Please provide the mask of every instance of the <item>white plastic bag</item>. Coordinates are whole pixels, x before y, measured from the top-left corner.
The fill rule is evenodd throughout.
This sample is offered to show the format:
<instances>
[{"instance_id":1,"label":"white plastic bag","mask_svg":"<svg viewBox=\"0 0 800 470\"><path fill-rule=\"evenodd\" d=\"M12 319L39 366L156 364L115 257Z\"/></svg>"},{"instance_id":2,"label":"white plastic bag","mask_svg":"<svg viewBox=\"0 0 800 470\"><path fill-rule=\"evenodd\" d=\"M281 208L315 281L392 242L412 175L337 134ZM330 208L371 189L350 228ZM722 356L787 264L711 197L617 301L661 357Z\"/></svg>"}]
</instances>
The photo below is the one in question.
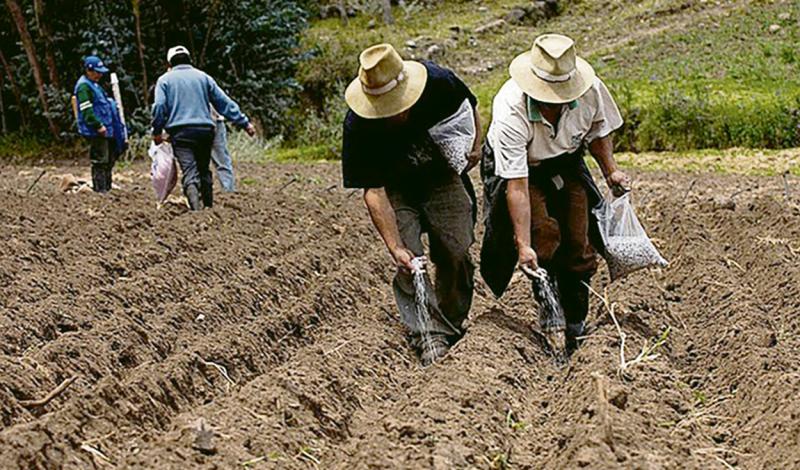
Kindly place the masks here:
<instances>
[{"instance_id":1,"label":"white plastic bag","mask_svg":"<svg viewBox=\"0 0 800 470\"><path fill-rule=\"evenodd\" d=\"M151 167L151 177L153 186L158 202L164 202L177 184L177 165L174 156L171 144L167 142L163 142L159 146L152 142L148 153L152 160Z\"/></svg>"},{"instance_id":2,"label":"white plastic bag","mask_svg":"<svg viewBox=\"0 0 800 470\"><path fill-rule=\"evenodd\" d=\"M651 241L636 216L630 200L630 192L620 197L607 199L602 206L594 210L606 249L606 259L612 281L639 270L650 267L665 267L669 264L660 254Z\"/></svg>"},{"instance_id":3,"label":"white plastic bag","mask_svg":"<svg viewBox=\"0 0 800 470\"><path fill-rule=\"evenodd\" d=\"M458 111L429 129L429 134L455 171L460 174L468 167L468 158L474 144L476 132L473 109L469 100L465 99Z\"/></svg>"}]
</instances>

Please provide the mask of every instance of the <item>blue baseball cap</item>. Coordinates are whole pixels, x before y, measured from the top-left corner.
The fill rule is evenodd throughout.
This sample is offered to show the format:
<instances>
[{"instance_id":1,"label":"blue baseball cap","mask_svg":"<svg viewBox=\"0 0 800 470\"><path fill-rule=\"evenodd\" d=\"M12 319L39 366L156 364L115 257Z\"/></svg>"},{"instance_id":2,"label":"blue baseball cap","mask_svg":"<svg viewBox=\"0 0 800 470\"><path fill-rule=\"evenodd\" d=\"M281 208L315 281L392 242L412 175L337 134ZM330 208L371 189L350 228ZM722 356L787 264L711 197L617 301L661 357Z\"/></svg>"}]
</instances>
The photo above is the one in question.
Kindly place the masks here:
<instances>
[{"instance_id":1,"label":"blue baseball cap","mask_svg":"<svg viewBox=\"0 0 800 470\"><path fill-rule=\"evenodd\" d=\"M85 70L89 70L104 74L109 72L109 69L105 66L103 62L99 57L95 56L87 56L84 61L84 66Z\"/></svg>"}]
</instances>

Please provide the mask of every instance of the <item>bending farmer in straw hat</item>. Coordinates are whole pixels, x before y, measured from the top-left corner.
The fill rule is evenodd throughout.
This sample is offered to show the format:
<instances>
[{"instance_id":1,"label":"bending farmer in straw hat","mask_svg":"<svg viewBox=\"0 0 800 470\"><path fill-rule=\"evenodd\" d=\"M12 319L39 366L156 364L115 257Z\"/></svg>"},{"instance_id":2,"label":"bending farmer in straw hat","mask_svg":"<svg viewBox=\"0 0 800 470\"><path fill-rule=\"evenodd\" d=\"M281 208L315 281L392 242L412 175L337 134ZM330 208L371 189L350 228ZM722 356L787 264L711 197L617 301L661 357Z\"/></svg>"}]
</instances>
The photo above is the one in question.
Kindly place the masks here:
<instances>
[{"instance_id":1,"label":"bending farmer in straw hat","mask_svg":"<svg viewBox=\"0 0 800 470\"><path fill-rule=\"evenodd\" d=\"M346 89L346 100L350 108L344 123L343 148L343 175L345 188L365 188L364 199L375 226L385 242L398 269L393 285L402 321L410 330L413 344L420 352L422 365L428 365L444 355L452 344L463 335L462 326L472 303L474 269L468 251L474 240L474 191L466 173L479 159L479 136L475 137L468 168L458 175L427 132L430 128L462 109L466 100L479 130L477 99L454 73L431 62L403 61L392 45L382 44L367 49L360 56L360 75ZM435 291L427 279L430 325L424 325L417 321L412 273L412 260L424 254L421 238L424 231L428 233L432 261L436 266L437 280Z\"/></svg>"},{"instance_id":2,"label":"bending farmer in straw hat","mask_svg":"<svg viewBox=\"0 0 800 470\"><path fill-rule=\"evenodd\" d=\"M589 302L588 284L597 267L597 253L605 251L590 210L603 200L584 162L584 150L588 149L599 165L608 184L615 193L624 192L630 183L628 176L619 169L613 157L612 132L621 127L623 122L617 107L607 88L587 62L577 56L573 40L561 35L550 34L537 37L530 51L517 57L510 66L511 79L501 88L493 102L493 117L483 152L482 174L484 182L487 214L481 273L497 297L503 294L517 265L528 272L542 266L557 283L566 319L566 336L568 351L577 347L576 339L582 335Z\"/></svg>"}]
</instances>

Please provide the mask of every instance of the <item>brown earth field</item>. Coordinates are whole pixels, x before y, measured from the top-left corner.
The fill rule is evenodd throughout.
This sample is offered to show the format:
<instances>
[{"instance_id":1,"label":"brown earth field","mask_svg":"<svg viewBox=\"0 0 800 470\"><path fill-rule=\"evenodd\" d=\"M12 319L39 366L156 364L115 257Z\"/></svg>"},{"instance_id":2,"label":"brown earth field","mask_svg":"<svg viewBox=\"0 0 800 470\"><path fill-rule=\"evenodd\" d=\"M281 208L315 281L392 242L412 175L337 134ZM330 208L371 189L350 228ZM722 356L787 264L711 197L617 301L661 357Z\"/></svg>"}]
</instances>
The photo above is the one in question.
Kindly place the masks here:
<instances>
[{"instance_id":1,"label":"brown earth field","mask_svg":"<svg viewBox=\"0 0 800 470\"><path fill-rule=\"evenodd\" d=\"M240 164L240 194L218 196L215 209L191 214L175 203L157 209L144 164L117 173L118 189L109 197L59 192L60 173L86 174L86 167L52 167L28 193L41 168L0 166L0 465L3 469L74 468L334 468L482 468L800 468L800 186L796 179L668 173L636 172L635 205L649 233L672 265L662 270L640 272L609 285L604 266L592 286L608 303L594 297L587 338L565 367L555 365L535 328L535 307L528 282L516 277L506 297L496 301L480 280L467 334L439 364L422 370L397 319L389 286L393 267L367 216L358 193L340 188L338 165Z\"/></svg>"}]
</instances>

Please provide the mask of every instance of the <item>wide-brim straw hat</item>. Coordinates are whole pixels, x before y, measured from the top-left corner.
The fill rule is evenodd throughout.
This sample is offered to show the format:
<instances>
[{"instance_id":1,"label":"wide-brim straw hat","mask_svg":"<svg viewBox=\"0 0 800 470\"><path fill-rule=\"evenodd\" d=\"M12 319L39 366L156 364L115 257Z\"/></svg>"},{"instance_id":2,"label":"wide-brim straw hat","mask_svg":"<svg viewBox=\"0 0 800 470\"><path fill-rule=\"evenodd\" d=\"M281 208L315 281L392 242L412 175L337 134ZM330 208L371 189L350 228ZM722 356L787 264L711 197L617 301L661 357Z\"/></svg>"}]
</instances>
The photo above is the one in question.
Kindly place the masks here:
<instances>
[{"instance_id":1,"label":"wide-brim straw hat","mask_svg":"<svg viewBox=\"0 0 800 470\"><path fill-rule=\"evenodd\" d=\"M359 77L352 81L346 89L345 98L348 105L358 116L369 119L378 119L390 117L400 114L409 109L417 102L423 93L428 77L427 70L423 64L413 61L403 61L397 51L390 44L380 44L369 48L362 52L359 59L360 63Z\"/></svg>"},{"instance_id":2,"label":"wide-brim straw hat","mask_svg":"<svg viewBox=\"0 0 800 470\"><path fill-rule=\"evenodd\" d=\"M568 103L581 97L592 87L596 78L595 71L589 63L577 55L574 41L568 37L556 34L545 34L536 39L531 50L516 57L512 62L509 68L510 75L516 84L528 95L537 101L556 104Z\"/></svg>"}]
</instances>

